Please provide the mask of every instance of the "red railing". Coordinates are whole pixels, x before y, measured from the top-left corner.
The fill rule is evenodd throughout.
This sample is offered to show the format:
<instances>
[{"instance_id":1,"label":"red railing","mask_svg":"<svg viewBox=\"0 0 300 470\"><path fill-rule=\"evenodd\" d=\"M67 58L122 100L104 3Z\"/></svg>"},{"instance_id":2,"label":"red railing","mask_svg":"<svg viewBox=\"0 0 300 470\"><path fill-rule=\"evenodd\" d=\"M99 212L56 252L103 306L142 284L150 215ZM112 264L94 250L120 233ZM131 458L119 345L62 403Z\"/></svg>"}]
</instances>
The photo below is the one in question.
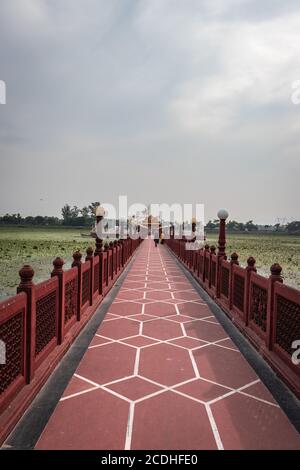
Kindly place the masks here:
<instances>
[{"instance_id":1,"label":"red railing","mask_svg":"<svg viewBox=\"0 0 300 470\"><path fill-rule=\"evenodd\" d=\"M21 282L16 296L0 302L0 347L5 350L5 364L0 363L0 443L3 441L44 383L83 327L95 312L104 297L116 280L141 242L141 239L133 240L128 238L110 244L99 254L93 255L93 248L88 248L85 262L81 261L82 256L80 252L74 252L72 268L67 271L63 270L64 261L60 258L56 258L53 263L54 267L50 279L37 284L33 283L34 272L30 266L24 266L20 271Z\"/></svg>"},{"instance_id":2,"label":"red railing","mask_svg":"<svg viewBox=\"0 0 300 470\"><path fill-rule=\"evenodd\" d=\"M262 342L266 342L267 321L268 301L268 279L260 275L255 272L252 272L250 277L249 292L249 301L247 313L247 318L246 323L259 339L258 342L256 339L257 344L259 344L261 338ZM253 341L255 341L255 336L254 337L250 331L249 334L253 336Z\"/></svg>"},{"instance_id":3,"label":"red railing","mask_svg":"<svg viewBox=\"0 0 300 470\"><path fill-rule=\"evenodd\" d=\"M78 302L78 270L75 266L66 272L63 272L63 290L60 301L60 312L62 312L60 316L60 326L61 332L59 336L60 338L60 342L62 342L64 335L72 326L76 322L77 318Z\"/></svg>"},{"instance_id":4,"label":"red railing","mask_svg":"<svg viewBox=\"0 0 300 470\"><path fill-rule=\"evenodd\" d=\"M5 355L6 363L0 365L1 376L0 385L0 413L6 408L10 401L12 396L14 396L26 382L27 350L27 297L25 293L21 293L13 297L8 299L0 303L0 337L2 342L2 347L5 346Z\"/></svg>"},{"instance_id":5,"label":"red railing","mask_svg":"<svg viewBox=\"0 0 300 470\"><path fill-rule=\"evenodd\" d=\"M225 256L215 255L215 247L206 246L198 250L187 250L185 240L170 239L165 241L169 247L184 264L199 283L220 306L243 333L261 353L274 369L290 387L296 395L300 398L300 365L294 364L292 358L296 347L292 346L300 339L300 291L282 284L281 267L277 264L272 265L270 278L266 278L256 273L255 259L251 257L247 259L247 267L239 267L238 255L233 253L229 262Z\"/></svg>"},{"instance_id":6,"label":"red railing","mask_svg":"<svg viewBox=\"0 0 300 470\"><path fill-rule=\"evenodd\" d=\"M32 367L33 372L38 367L58 343L58 325L59 301L58 278L54 277L36 285L34 290L35 300L35 326L32 322L32 329L31 340L34 345L34 363ZM34 319L34 314L30 316Z\"/></svg>"}]
</instances>

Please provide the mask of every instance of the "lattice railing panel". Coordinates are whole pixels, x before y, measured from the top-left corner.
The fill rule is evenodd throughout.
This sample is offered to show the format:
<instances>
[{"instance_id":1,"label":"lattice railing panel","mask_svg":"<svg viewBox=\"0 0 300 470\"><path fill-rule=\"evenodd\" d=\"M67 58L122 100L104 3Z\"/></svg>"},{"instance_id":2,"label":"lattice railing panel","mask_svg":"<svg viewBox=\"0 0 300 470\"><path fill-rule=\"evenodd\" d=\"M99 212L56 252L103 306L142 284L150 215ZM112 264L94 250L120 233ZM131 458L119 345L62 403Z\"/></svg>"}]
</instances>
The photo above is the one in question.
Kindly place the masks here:
<instances>
[{"instance_id":1,"label":"lattice railing panel","mask_svg":"<svg viewBox=\"0 0 300 470\"><path fill-rule=\"evenodd\" d=\"M211 266L211 285L214 286L215 286L216 272L216 262L214 261L212 261Z\"/></svg>"},{"instance_id":2,"label":"lattice railing panel","mask_svg":"<svg viewBox=\"0 0 300 470\"><path fill-rule=\"evenodd\" d=\"M268 294L267 289L263 288L253 282L251 286L250 297L250 304L249 319L255 323L263 332L266 332L267 314Z\"/></svg>"},{"instance_id":3,"label":"lattice railing panel","mask_svg":"<svg viewBox=\"0 0 300 470\"><path fill-rule=\"evenodd\" d=\"M89 300L89 296L90 278L90 270L88 270L84 272L82 276L82 305L83 305Z\"/></svg>"},{"instance_id":4,"label":"lattice railing panel","mask_svg":"<svg viewBox=\"0 0 300 470\"><path fill-rule=\"evenodd\" d=\"M199 273L202 274L203 274L203 256L200 255L199 258Z\"/></svg>"},{"instance_id":5,"label":"lattice railing panel","mask_svg":"<svg viewBox=\"0 0 300 470\"><path fill-rule=\"evenodd\" d=\"M233 289L233 305L237 307L240 311L244 312L244 297L245 281L244 277L241 276L237 274L234 274Z\"/></svg>"},{"instance_id":6,"label":"lattice railing panel","mask_svg":"<svg viewBox=\"0 0 300 470\"><path fill-rule=\"evenodd\" d=\"M65 288L65 303L64 316L65 324L67 324L70 319L75 316L76 316L77 311L78 293L78 278L74 278L72 279L66 283Z\"/></svg>"},{"instance_id":7,"label":"lattice railing panel","mask_svg":"<svg viewBox=\"0 0 300 470\"><path fill-rule=\"evenodd\" d=\"M93 293L95 293L99 288L99 264L97 264L94 266L93 281Z\"/></svg>"},{"instance_id":8,"label":"lattice railing panel","mask_svg":"<svg viewBox=\"0 0 300 470\"><path fill-rule=\"evenodd\" d=\"M228 269L223 266L221 266L221 294L223 294L227 299L229 296L229 269Z\"/></svg>"},{"instance_id":9,"label":"lattice railing panel","mask_svg":"<svg viewBox=\"0 0 300 470\"><path fill-rule=\"evenodd\" d=\"M103 263L103 284L106 284L107 283L108 267L108 262L107 258L106 258Z\"/></svg>"},{"instance_id":10,"label":"lattice railing panel","mask_svg":"<svg viewBox=\"0 0 300 470\"><path fill-rule=\"evenodd\" d=\"M43 351L43 350L50 342L56 335L56 311L57 307L56 296L56 291L53 291L36 301L36 339L35 354L37 355Z\"/></svg>"},{"instance_id":11,"label":"lattice railing panel","mask_svg":"<svg viewBox=\"0 0 300 470\"><path fill-rule=\"evenodd\" d=\"M21 375L23 374L23 334L24 330L23 319L24 312L21 311L0 325L0 340L4 342L5 350L5 364L0 364L0 395Z\"/></svg>"},{"instance_id":12,"label":"lattice railing panel","mask_svg":"<svg viewBox=\"0 0 300 470\"><path fill-rule=\"evenodd\" d=\"M205 279L207 279L208 281L209 275L209 259L207 256L205 259Z\"/></svg>"},{"instance_id":13,"label":"lattice railing panel","mask_svg":"<svg viewBox=\"0 0 300 470\"><path fill-rule=\"evenodd\" d=\"M293 341L300 339L300 305L278 294L277 299L277 306L276 329L276 343L285 351L290 355L295 351L292 347Z\"/></svg>"}]
</instances>

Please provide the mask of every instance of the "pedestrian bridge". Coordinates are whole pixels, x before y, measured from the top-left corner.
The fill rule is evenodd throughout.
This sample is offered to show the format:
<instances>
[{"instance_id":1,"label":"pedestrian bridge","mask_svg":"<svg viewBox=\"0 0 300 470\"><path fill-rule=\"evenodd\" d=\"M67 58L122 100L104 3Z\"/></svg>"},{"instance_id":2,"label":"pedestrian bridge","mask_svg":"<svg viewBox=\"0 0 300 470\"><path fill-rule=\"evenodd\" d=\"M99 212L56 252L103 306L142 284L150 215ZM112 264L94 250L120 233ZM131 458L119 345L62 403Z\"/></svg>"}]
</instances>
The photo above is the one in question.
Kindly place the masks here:
<instances>
[{"instance_id":1,"label":"pedestrian bridge","mask_svg":"<svg viewBox=\"0 0 300 470\"><path fill-rule=\"evenodd\" d=\"M110 289L105 298L98 302L98 262L90 257L83 265L74 265L72 274L53 276L50 291L48 284L36 296L41 299L53 292L57 295L57 305L64 305L65 320L54 334L56 346L48 346L47 354L41 359L35 354L27 373L27 384L21 386L2 415L2 434L4 448L68 449L300 449L299 420L299 401L230 319L190 273L195 271L191 256L184 267L175 254L173 243L155 246L153 240L147 239L128 251L123 273L121 259L109 271L109 253L103 263L103 283L109 285L104 273L119 273L116 282L110 281ZM91 315L77 310L85 325L80 334L71 331L81 323L72 318L71 291L62 304L59 283L64 285L79 276L83 283L80 305L86 305L87 313L95 298L99 304ZM10 305L10 312L20 310L26 296L23 292L18 294L17 309ZM26 402L27 413L23 417L22 399ZM42 342L37 342L40 354L44 354ZM119 249L111 246L112 258ZM30 292L30 286L23 278L23 283ZM66 322L66 311L71 317Z\"/></svg>"}]
</instances>

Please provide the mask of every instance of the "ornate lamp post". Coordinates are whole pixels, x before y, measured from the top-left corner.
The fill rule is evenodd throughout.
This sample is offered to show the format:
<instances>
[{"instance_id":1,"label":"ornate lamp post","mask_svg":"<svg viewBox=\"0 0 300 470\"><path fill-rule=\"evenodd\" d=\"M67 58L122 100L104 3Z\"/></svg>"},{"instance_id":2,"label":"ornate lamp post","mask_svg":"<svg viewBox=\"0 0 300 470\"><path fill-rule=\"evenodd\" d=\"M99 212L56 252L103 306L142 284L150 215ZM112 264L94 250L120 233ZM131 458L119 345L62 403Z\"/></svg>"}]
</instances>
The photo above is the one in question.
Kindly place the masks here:
<instances>
[{"instance_id":1,"label":"ornate lamp post","mask_svg":"<svg viewBox=\"0 0 300 470\"><path fill-rule=\"evenodd\" d=\"M219 231L218 247L217 258L217 297L220 297L220 292L221 288L220 284L221 280L221 267L222 259L227 259L225 250L226 248L226 218L227 220L229 214L228 213L225 209L220 209L217 215L220 220Z\"/></svg>"},{"instance_id":2,"label":"ornate lamp post","mask_svg":"<svg viewBox=\"0 0 300 470\"><path fill-rule=\"evenodd\" d=\"M116 239L118 240L120 237L120 222L118 218L116 221Z\"/></svg>"},{"instance_id":3,"label":"ornate lamp post","mask_svg":"<svg viewBox=\"0 0 300 470\"><path fill-rule=\"evenodd\" d=\"M133 217L131 216L130 215L127 219L127 238L131 235L128 235L132 233L132 229Z\"/></svg>"},{"instance_id":4,"label":"ornate lamp post","mask_svg":"<svg viewBox=\"0 0 300 470\"><path fill-rule=\"evenodd\" d=\"M170 239L174 239L174 229L175 231L174 223L172 222L170 222L169 235Z\"/></svg>"},{"instance_id":5,"label":"ornate lamp post","mask_svg":"<svg viewBox=\"0 0 300 470\"><path fill-rule=\"evenodd\" d=\"M102 221L105 214L105 209L100 205L96 208L95 212L96 220L95 228L96 246L95 255L99 255L102 251L103 242L102 235L103 232Z\"/></svg>"},{"instance_id":6,"label":"ornate lamp post","mask_svg":"<svg viewBox=\"0 0 300 470\"><path fill-rule=\"evenodd\" d=\"M217 215L220 220L219 232L218 247L218 258L226 258L226 250L225 252L226 246L226 232L225 228L226 224L226 220L228 217L228 211L224 209L220 209L217 214Z\"/></svg>"},{"instance_id":7,"label":"ornate lamp post","mask_svg":"<svg viewBox=\"0 0 300 470\"><path fill-rule=\"evenodd\" d=\"M185 240L186 236L185 238L185 225L183 220L182 225L182 238L181 236L182 240Z\"/></svg>"},{"instance_id":8,"label":"ornate lamp post","mask_svg":"<svg viewBox=\"0 0 300 470\"><path fill-rule=\"evenodd\" d=\"M197 222L195 217L193 217L192 220L192 231L191 242L195 242L196 240L196 226Z\"/></svg>"}]
</instances>

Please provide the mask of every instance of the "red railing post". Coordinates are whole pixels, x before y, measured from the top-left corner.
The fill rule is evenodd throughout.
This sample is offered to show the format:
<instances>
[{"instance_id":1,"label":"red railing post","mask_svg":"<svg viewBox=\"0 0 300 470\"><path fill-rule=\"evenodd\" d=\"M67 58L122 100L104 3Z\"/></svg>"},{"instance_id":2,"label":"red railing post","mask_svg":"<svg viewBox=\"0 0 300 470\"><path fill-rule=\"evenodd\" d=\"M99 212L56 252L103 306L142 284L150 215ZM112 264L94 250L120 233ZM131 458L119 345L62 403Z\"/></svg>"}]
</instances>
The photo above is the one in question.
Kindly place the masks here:
<instances>
[{"instance_id":1,"label":"red railing post","mask_svg":"<svg viewBox=\"0 0 300 470\"><path fill-rule=\"evenodd\" d=\"M105 278L106 284L106 288L109 284L109 252L109 244L106 242L104 246L104 251L105 251L107 255L106 262L106 270L105 274L106 280Z\"/></svg>"},{"instance_id":2,"label":"red railing post","mask_svg":"<svg viewBox=\"0 0 300 470\"><path fill-rule=\"evenodd\" d=\"M126 243L125 247L126 245L125 256L125 263L127 263L129 256L129 241L130 243L129 235L127 235Z\"/></svg>"},{"instance_id":3,"label":"red railing post","mask_svg":"<svg viewBox=\"0 0 300 470\"><path fill-rule=\"evenodd\" d=\"M196 271L196 275L197 279L199 279L199 275L200 263L200 258L201 248L197 250L197 256L196 260L197 258Z\"/></svg>"},{"instance_id":4,"label":"red railing post","mask_svg":"<svg viewBox=\"0 0 300 470\"><path fill-rule=\"evenodd\" d=\"M103 294L102 283L102 271L103 255L102 257L103 249L103 240L97 237L96 238L96 248L94 252L94 256L99 256L99 287L98 285L99 290L99 294L102 295Z\"/></svg>"},{"instance_id":5,"label":"red railing post","mask_svg":"<svg viewBox=\"0 0 300 470\"><path fill-rule=\"evenodd\" d=\"M220 221L219 229L218 248L217 258L217 262L216 291L216 297L220 299L220 292L221 286L220 282L221 278L221 267L222 259L227 259L226 252L226 220L228 216L228 212L224 209L220 209L217 214Z\"/></svg>"},{"instance_id":6,"label":"red railing post","mask_svg":"<svg viewBox=\"0 0 300 470\"><path fill-rule=\"evenodd\" d=\"M120 272L121 268L121 244L119 238L117 241L117 269L118 273Z\"/></svg>"},{"instance_id":7,"label":"red railing post","mask_svg":"<svg viewBox=\"0 0 300 470\"><path fill-rule=\"evenodd\" d=\"M35 286L33 282L34 271L30 265L24 265L19 272L19 275L21 279L19 286L17 288L17 293L25 292L27 296L26 323L26 351L24 377L27 384L31 381L34 375L35 344L36 338L36 311L35 290Z\"/></svg>"},{"instance_id":8,"label":"red railing post","mask_svg":"<svg viewBox=\"0 0 300 470\"><path fill-rule=\"evenodd\" d=\"M103 250L103 240L97 237L96 240L96 250L95 248L94 256L100 255Z\"/></svg>"},{"instance_id":9,"label":"red railing post","mask_svg":"<svg viewBox=\"0 0 300 470\"><path fill-rule=\"evenodd\" d=\"M211 284L212 268L212 255L215 255L216 249L217 248L213 245L212 244L210 248L209 259L209 278L208 276L209 284L209 288L211 288Z\"/></svg>"},{"instance_id":10,"label":"red railing post","mask_svg":"<svg viewBox=\"0 0 300 470\"><path fill-rule=\"evenodd\" d=\"M266 345L269 350L271 350L273 346L273 323L274 313L273 309L274 305L274 286L275 282L284 282L281 276L282 268L277 262L271 266L270 270L271 274L269 277L268 293L267 314L266 338Z\"/></svg>"},{"instance_id":11,"label":"red railing post","mask_svg":"<svg viewBox=\"0 0 300 470\"><path fill-rule=\"evenodd\" d=\"M62 343L64 336L64 321L65 299L65 293L64 272L63 270L64 260L58 256L53 262L54 269L51 273L51 277L58 276L59 300L58 313L57 330L58 328L57 335L57 340L58 344Z\"/></svg>"},{"instance_id":12,"label":"red railing post","mask_svg":"<svg viewBox=\"0 0 300 470\"><path fill-rule=\"evenodd\" d=\"M111 253L110 260L110 268L109 272L111 281L113 281L114 277L114 244L111 240L109 243L109 249Z\"/></svg>"},{"instance_id":13,"label":"red railing post","mask_svg":"<svg viewBox=\"0 0 300 470\"><path fill-rule=\"evenodd\" d=\"M230 266L230 276L229 280L230 284L229 291L229 308L231 311L233 305L234 285L233 266L235 265L239 265L238 258L238 254L235 252L234 251L231 255Z\"/></svg>"},{"instance_id":14,"label":"red railing post","mask_svg":"<svg viewBox=\"0 0 300 470\"><path fill-rule=\"evenodd\" d=\"M247 264L245 278L245 285L244 306L244 313L245 325L248 326L249 322L249 308L251 291L250 290L250 282L251 272L256 272L257 270L255 266L256 261L254 257L249 257L247 260Z\"/></svg>"},{"instance_id":15,"label":"red railing post","mask_svg":"<svg viewBox=\"0 0 300 470\"><path fill-rule=\"evenodd\" d=\"M119 239L120 247L120 266L122 270L124 266L124 241L122 238L120 241Z\"/></svg>"},{"instance_id":16,"label":"red railing post","mask_svg":"<svg viewBox=\"0 0 300 470\"><path fill-rule=\"evenodd\" d=\"M86 256L85 261L90 261L90 283L89 302L91 306L93 303L94 282L94 264L93 249L92 247L88 247L86 251Z\"/></svg>"},{"instance_id":17,"label":"red railing post","mask_svg":"<svg viewBox=\"0 0 300 470\"><path fill-rule=\"evenodd\" d=\"M83 255L79 252L81 251L77 251L73 253L73 260L72 267L77 267L78 271L78 292L77 313L77 321L80 321L81 317L81 312L82 292L82 264L81 260Z\"/></svg>"},{"instance_id":18,"label":"red railing post","mask_svg":"<svg viewBox=\"0 0 300 470\"><path fill-rule=\"evenodd\" d=\"M99 257L99 294L102 295L103 295L103 251L100 251L102 252L98 255Z\"/></svg>"},{"instance_id":19,"label":"red railing post","mask_svg":"<svg viewBox=\"0 0 300 470\"><path fill-rule=\"evenodd\" d=\"M116 276L118 272L118 244L117 240L114 240L114 248L113 252L114 260L114 270Z\"/></svg>"},{"instance_id":20,"label":"red railing post","mask_svg":"<svg viewBox=\"0 0 300 470\"><path fill-rule=\"evenodd\" d=\"M209 261L209 246L207 243L204 248L205 249L204 253L203 266L203 274L202 279L203 283L205 283L206 275L209 276L209 266L207 269L207 264L206 260L208 259Z\"/></svg>"}]
</instances>

